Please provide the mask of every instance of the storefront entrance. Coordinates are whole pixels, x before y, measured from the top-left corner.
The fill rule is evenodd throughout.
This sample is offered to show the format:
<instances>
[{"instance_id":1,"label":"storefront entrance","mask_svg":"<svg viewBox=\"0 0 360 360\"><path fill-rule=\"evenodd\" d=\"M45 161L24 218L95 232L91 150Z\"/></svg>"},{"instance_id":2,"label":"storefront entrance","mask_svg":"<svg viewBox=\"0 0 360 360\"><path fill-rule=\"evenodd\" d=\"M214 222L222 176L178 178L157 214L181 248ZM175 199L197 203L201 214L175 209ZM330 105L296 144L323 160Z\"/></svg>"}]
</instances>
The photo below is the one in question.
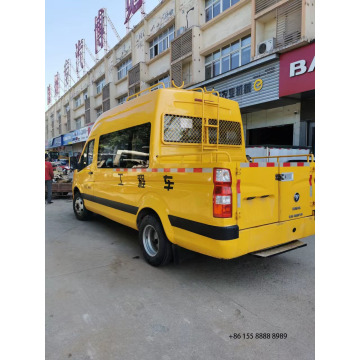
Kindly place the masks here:
<instances>
[{"instance_id":1,"label":"storefront entrance","mask_svg":"<svg viewBox=\"0 0 360 360\"><path fill-rule=\"evenodd\" d=\"M286 125L260 128L247 130L248 137L247 146L256 145L285 145L289 146L293 145L293 138L294 124L289 124L291 125Z\"/></svg>"}]
</instances>

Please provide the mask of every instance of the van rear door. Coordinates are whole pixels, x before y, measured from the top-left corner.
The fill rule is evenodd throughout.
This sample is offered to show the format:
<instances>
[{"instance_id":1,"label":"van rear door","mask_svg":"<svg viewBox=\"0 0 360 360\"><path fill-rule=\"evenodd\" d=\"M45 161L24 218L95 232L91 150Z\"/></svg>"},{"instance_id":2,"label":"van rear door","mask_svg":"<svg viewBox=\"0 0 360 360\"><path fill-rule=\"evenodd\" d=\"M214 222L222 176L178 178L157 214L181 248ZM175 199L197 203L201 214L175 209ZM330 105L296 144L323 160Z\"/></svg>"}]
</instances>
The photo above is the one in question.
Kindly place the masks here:
<instances>
[{"instance_id":1,"label":"van rear door","mask_svg":"<svg viewBox=\"0 0 360 360\"><path fill-rule=\"evenodd\" d=\"M258 163L240 163L237 172L236 182L237 198L237 222L240 229L244 229L298 218L312 215L312 211L314 208L314 196L313 192L314 178L314 167L313 163L305 162L283 163L260 162Z\"/></svg>"},{"instance_id":2,"label":"van rear door","mask_svg":"<svg viewBox=\"0 0 360 360\"><path fill-rule=\"evenodd\" d=\"M313 197L312 191L313 173L313 168L310 162L289 162L287 163L279 163L279 173L277 177L279 189L279 221L285 221L312 215L313 205L312 207Z\"/></svg>"},{"instance_id":3,"label":"van rear door","mask_svg":"<svg viewBox=\"0 0 360 360\"><path fill-rule=\"evenodd\" d=\"M237 220L239 229L244 229L277 222L279 217L279 185L276 179L278 172L278 168L275 163L260 162L258 163L242 163L238 165L237 174Z\"/></svg>"}]
</instances>

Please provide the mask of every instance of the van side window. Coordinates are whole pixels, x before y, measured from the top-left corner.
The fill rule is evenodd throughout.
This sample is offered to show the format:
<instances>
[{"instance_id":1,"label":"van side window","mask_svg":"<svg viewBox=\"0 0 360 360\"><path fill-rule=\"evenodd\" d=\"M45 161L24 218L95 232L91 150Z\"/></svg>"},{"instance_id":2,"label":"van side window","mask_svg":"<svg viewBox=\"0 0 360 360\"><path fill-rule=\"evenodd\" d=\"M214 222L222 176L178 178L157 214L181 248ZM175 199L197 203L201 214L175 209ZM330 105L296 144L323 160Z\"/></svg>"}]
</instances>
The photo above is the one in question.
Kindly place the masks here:
<instances>
[{"instance_id":1,"label":"van side window","mask_svg":"<svg viewBox=\"0 0 360 360\"><path fill-rule=\"evenodd\" d=\"M147 123L141 125L121 130L100 136L98 154L98 160L97 164L98 168L147 168L149 165L149 156L150 136L151 124Z\"/></svg>"},{"instance_id":2,"label":"van side window","mask_svg":"<svg viewBox=\"0 0 360 360\"><path fill-rule=\"evenodd\" d=\"M79 162L78 169L80 171L84 168L91 164L93 160L94 141L95 140L91 140L86 146L86 147L81 157Z\"/></svg>"}]
</instances>

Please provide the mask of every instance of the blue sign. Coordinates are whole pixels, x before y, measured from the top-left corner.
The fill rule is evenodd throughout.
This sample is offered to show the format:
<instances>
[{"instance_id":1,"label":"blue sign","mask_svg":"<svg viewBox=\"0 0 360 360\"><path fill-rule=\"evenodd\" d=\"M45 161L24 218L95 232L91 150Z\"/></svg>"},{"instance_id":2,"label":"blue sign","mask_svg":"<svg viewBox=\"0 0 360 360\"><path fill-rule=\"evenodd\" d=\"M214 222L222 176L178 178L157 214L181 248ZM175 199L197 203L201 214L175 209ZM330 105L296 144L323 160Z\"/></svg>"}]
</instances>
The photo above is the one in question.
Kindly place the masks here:
<instances>
[{"instance_id":1,"label":"blue sign","mask_svg":"<svg viewBox=\"0 0 360 360\"><path fill-rule=\"evenodd\" d=\"M74 132L69 132L71 133L68 133L64 135L63 136L63 145L68 145L73 143Z\"/></svg>"},{"instance_id":2,"label":"blue sign","mask_svg":"<svg viewBox=\"0 0 360 360\"><path fill-rule=\"evenodd\" d=\"M54 137L52 146L54 147L58 147L63 145L62 142L62 136L60 136L55 138Z\"/></svg>"}]
</instances>

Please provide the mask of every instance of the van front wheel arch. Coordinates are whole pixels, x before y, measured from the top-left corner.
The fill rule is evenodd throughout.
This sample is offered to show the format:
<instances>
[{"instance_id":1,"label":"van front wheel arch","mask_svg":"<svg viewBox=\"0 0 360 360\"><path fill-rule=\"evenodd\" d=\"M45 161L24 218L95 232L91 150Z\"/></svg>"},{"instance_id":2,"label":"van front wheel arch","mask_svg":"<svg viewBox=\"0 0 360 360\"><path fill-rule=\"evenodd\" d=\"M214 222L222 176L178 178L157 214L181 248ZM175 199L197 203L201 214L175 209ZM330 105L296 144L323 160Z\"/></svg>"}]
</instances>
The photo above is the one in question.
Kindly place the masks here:
<instances>
[{"instance_id":1,"label":"van front wheel arch","mask_svg":"<svg viewBox=\"0 0 360 360\"><path fill-rule=\"evenodd\" d=\"M139 238L140 246L142 250L144 258L150 265L155 266L162 266L168 264L172 259L172 248L171 244L167 238L164 231L161 223L155 216L151 215L146 215L142 220L139 227Z\"/></svg>"}]
</instances>

